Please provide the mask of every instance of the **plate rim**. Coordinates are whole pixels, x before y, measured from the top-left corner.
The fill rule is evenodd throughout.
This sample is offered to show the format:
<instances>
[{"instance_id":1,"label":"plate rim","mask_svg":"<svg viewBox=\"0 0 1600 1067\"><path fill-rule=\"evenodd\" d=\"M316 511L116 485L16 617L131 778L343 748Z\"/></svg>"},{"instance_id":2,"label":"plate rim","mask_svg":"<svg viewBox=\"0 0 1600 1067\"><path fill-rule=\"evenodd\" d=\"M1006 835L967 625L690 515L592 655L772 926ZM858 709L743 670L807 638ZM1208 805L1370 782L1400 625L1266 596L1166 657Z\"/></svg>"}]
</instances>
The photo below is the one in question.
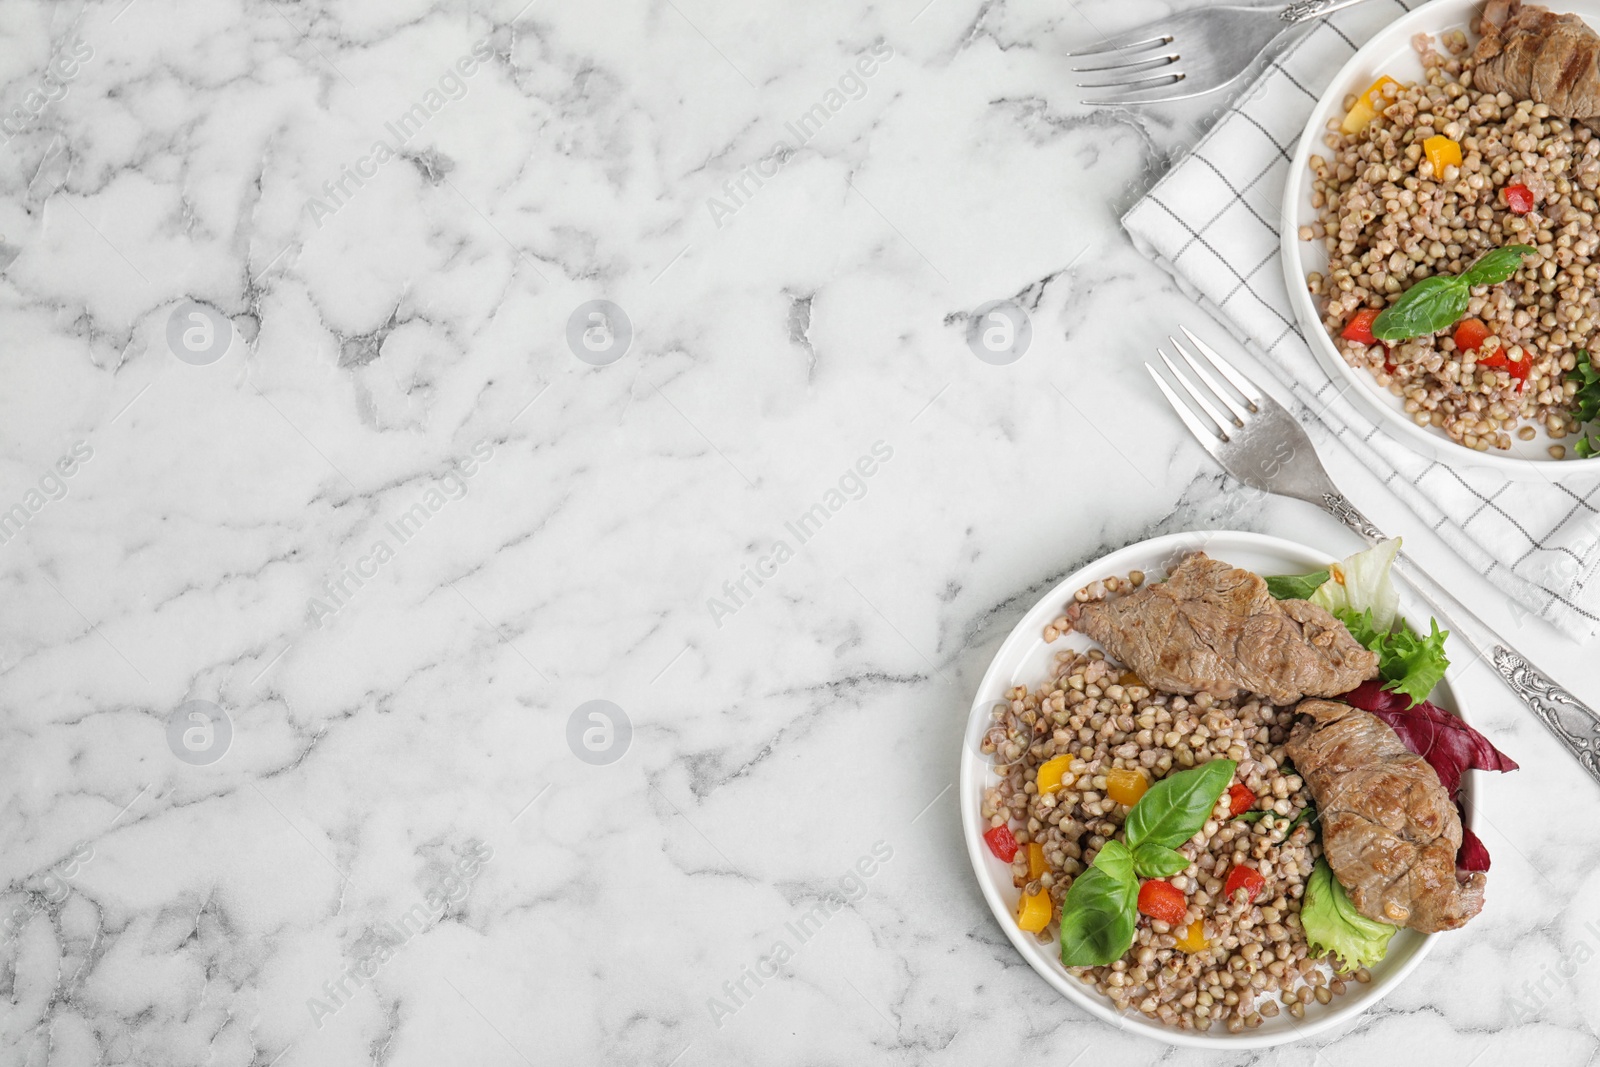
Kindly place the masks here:
<instances>
[{"instance_id":1,"label":"plate rim","mask_svg":"<svg viewBox=\"0 0 1600 1067\"><path fill-rule=\"evenodd\" d=\"M1404 982L1429 953L1439 934L1422 934L1413 955L1380 982L1375 979L1368 997L1330 1012L1315 1021L1270 1034L1183 1031L1115 1010L1109 1001L1073 980L1062 967L1044 968L1027 949L1030 939L1012 920L1010 903L1001 899L1000 890L987 872L987 854L982 843L979 809L993 762L979 755L972 741L980 720L986 721L997 696L984 696L1011 685L1001 664L1014 658L1020 645L1041 639L1029 621L1040 608L1076 591L1111 558L1129 551L1161 556L1200 540L1202 549L1222 560L1231 548L1265 550L1332 563L1341 558L1314 546L1278 536L1251 531L1208 529L1169 533L1132 542L1105 552L1075 569L1028 607L995 651L974 694L962 734L958 789L963 838L972 872L994 918L1014 950L1041 977L1066 998L1101 1021L1126 1031L1177 1046L1201 1048L1266 1048L1301 1040L1354 1020ZM1452 664L1443 680L1456 715L1471 723L1462 687L1454 683L1462 668ZM1422 603L1419 595L1397 574L1402 607ZM1471 784L1464 784L1467 829L1477 824Z\"/></svg>"},{"instance_id":2,"label":"plate rim","mask_svg":"<svg viewBox=\"0 0 1600 1067\"><path fill-rule=\"evenodd\" d=\"M1550 479L1555 472L1586 476L1600 473L1600 456L1587 459L1521 458L1465 448L1431 427L1426 430L1388 407L1376 393L1380 388L1370 374L1346 363L1327 334L1305 284L1305 267L1301 257L1298 229L1310 155L1321 146L1321 128L1333 103L1343 98L1343 88L1357 83L1376 52L1392 50L1395 39L1408 39L1418 32L1427 32L1424 24L1447 28L1459 21L1469 21L1481 6L1480 0L1431 0L1389 23L1358 49L1337 72L1313 105L1293 156L1281 203L1280 261L1296 320L1323 369L1353 385L1364 406L1390 437L1408 445L1413 451L1447 466L1455 464L1492 470L1519 480ZM1600 16L1600 7L1584 0L1567 0L1570 6L1589 7L1591 16Z\"/></svg>"}]
</instances>

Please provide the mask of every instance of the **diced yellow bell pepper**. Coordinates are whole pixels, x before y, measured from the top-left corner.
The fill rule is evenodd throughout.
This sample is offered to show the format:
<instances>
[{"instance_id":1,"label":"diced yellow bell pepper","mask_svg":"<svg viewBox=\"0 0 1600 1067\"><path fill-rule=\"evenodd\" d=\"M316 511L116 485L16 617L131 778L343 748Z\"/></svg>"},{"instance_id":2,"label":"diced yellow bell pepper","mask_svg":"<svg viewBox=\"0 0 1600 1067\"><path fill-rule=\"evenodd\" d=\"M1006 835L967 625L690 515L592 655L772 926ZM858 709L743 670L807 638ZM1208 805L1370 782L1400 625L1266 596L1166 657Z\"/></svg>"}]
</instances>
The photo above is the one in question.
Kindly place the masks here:
<instances>
[{"instance_id":1,"label":"diced yellow bell pepper","mask_svg":"<svg viewBox=\"0 0 1600 1067\"><path fill-rule=\"evenodd\" d=\"M1031 881L1039 878L1047 869L1044 850L1042 846L1037 842L1030 841L1027 845L1028 879Z\"/></svg>"},{"instance_id":2,"label":"diced yellow bell pepper","mask_svg":"<svg viewBox=\"0 0 1600 1067\"><path fill-rule=\"evenodd\" d=\"M1149 782L1143 773L1135 769L1113 768L1107 772L1106 796L1122 806L1131 807L1142 797L1149 787Z\"/></svg>"},{"instance_id":3,"label":"diced yellow bell pepper","mask_svg":"<svg viewBox=\"0 0 1600 1067\"><path fill-rule=\"evenodd\" d=\"M1186 952L1191 953L1202 951L1210 947L1209 942L1204 935L1203 920L1196 919L1176 942L1176 946Z\"/></svg>"},{"instance_id":4,"label":"diced yellow bell pepper","mask_svg":"<svg viewBox=\"0 0 1600 1067\"><path fill-rule=\"evenodd\" d=\"M1363 97L1375 109L1380 107L1380 99L1383 88L1387 85L1394 85L1398 91L1401 87L1400 83L1386 75L1382 75L1364 92Z\"/></svg>"},{"instance_id":5,"label":"diced yellow bell pepper","mask_svg":"<svg viewBox=\"0 0 1600 1067\"><path fill-rule=\"evenodd\" d=\"M1036 780L1036 784L1039 795L1047 795L1062 788L1064 778L1073 759L1070 755L1060 755L1049 760L1040 766Z\"/></svg>"},{"instance_id":6,"label":"diced yellow bell pepper","mask_svg":"<svg viewBox=\"0 0 1600 1067\"><path fill-rule=\"evenodd\" d=\"M1052 915L1052 905L1048 891L1043 890L1034 894L1024 894L1019 901L1017 920L1020 928L1033 933L1041 932L1050 922Z\"/></svg>"},{"instance_id":7,"label":"diced yellow bell pepper","mask_svg":"<svg viewBox=\"0 0 1600 1067\"><path fill-rule=\"evenodd\" d=\"M1460 167L1463 158L1460 143L1440 134L1425 139L1423 146L1426 157L1432 165L1435 180L1444 180L1446 165Z\"/></svg>"},{"instance_id":8,"label":"diced yellow bell pepper","mask_svg":"<svg viewBox=\"0 0 1600 1067\"><path fill-rule=\"evenodd\" d=\"M1376 116L1376 112L1363 95L1355 104L1346 115L1341 124L1342 131L1349 135L1357 134L1364 130Z\"/></svg>"},{"instance_id":9,"label":"diced yellow bell pepper","mask_svg":"<svg viewBox=\"0 0 1600 1067\"><path fill-rule=\"evenodd\" d=\"M1386 75L1380 77L1363 93L1358 97L1354 105L1345 117L1341 125L1342 130L1349 135L1361 132L1373 120L1384 105L1381 100L1382 89L1386 85L1400 85L1393 79Z\"/></svg>"}]
</instances>

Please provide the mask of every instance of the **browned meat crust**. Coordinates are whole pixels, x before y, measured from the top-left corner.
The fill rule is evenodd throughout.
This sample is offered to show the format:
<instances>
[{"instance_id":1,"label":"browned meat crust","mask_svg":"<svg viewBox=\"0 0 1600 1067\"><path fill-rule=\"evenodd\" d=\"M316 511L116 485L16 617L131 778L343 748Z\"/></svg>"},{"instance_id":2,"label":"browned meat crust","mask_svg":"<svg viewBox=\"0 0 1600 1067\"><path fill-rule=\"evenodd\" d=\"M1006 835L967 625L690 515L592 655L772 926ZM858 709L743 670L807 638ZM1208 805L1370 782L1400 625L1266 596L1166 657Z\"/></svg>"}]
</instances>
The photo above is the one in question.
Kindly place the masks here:
<instances>
[{"instance_id":1,"label":"browned meat crust","mask_svg":"<svg viewBox=\"0 0 1600 1067\"><path fill-rule=\"evenodd\" d=\"M1456 807L1427 761L1409 751L1389 726L1372 714L1335 701L1307 700L1296 711L1312 718L1296 724L1285 750L1311 789L1322 825L1323 849L1331 868L1359 911L1370 918L1427 932L1459 928L1482 909L1486 879L1482 873L1458 876L1455 859L1463 834Z\"/></svg>"},{"instance_id":2,"label":"browned meat crust","mask_svg":"<svg viewBox=\"0 0 1600 1067\"><path fill-rule=\"evenodd\" d=\"M1306 695L1331 696L1347 692L1377 673L1377 656L1353 640L1344 626L1325 610L1304 600L1275 601L1258 575L1196 553L1184 560L1167 581L1117 599L1083 605L1076 625L1154 688L1187 695L1203 691L1227 700L1242 691L1259 694L1279 704L1291 704Z\"/></svg>"},{"instance_id":3,"label":"browned meat crust","mask_svg":"<svg viewBox=\"0 0 1600 1067\"><path fill-rule=\"evenodd\" d=\"M1600 37L1577 15L1555 13L1537 4L1524 4L1517 0L1491 0L1478 26L1481 38L1474 52L1473 87L1487 92L1506 92L1515 99L1545 103L1556 116L1579 120L1600 116Z\"/></svg>"}]
</instances>

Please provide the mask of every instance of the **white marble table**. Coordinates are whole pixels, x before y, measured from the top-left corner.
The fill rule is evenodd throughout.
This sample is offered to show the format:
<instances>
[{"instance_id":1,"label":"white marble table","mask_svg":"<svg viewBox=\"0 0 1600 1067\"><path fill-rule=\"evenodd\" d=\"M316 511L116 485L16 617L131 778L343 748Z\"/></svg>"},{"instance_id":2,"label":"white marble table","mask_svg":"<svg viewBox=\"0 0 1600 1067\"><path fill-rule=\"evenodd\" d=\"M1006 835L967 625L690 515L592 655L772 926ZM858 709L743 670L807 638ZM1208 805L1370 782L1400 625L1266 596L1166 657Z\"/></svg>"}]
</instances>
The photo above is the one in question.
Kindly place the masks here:
<instances>
[{"instance_id":1,"label":"white marble table","mask_svg":"<svg viewBox=\"0 0 1600 1067\"><path fill-rule=\"evenodd\" d=\"M1216 106L1094 114L1076 104L1062 54L1095 32L1073 2L716 5L703 0L642 4L211 4L116 0L2 8L1 313L0 494L5 619L0 644L4 942L0 950L0 1064L889 1064L1230 1062L1120 1034L1065 1003L1012 953L974 887L950 790L971 693L990 655L1029 603L1081 561L1159 531L1228 526L1279 533L1342 553L1356 546L1332 520L1225 481L1166 413L1139 366L1160 334L1200 315L1124 238L1116 218ZM1591 859L1600 797L1574 764L1478 667L1476 715L1523 771L1482 785L1483 835L1495 858L1487 910L1355 1029L1316 1044L1326 1065L1592 1062L1600 1005L1600 881ZM1594 654L1513 613L1340 453L1327 460L1352 497L1577 693L1600 702ZM1009 296L1030 308L1032 346L1010 366L981 363L964 341L970 311ZM623 709L597 756L582 741L596 699ZM621 307L610 338L568 323L595 299ZM1139 0L1093 14L1108 29L1164 10ZM856 900L802 923L840 885ZM1302 1064L1304 1045L1259 1058Z\"/></svg>"}]
</instances>

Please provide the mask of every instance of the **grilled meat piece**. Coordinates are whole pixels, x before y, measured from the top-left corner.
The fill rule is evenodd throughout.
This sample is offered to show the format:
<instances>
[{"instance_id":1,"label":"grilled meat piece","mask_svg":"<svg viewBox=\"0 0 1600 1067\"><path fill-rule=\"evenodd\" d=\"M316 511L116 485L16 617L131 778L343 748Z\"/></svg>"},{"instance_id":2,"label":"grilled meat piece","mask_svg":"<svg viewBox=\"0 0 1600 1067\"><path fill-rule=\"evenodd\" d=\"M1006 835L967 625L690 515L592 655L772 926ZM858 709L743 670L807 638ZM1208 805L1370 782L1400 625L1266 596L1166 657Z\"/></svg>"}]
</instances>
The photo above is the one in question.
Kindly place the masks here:
<instances>
[{"instance_id":1,"label":"grilled meat piece","mask_svg":"<svg viewBox=\"0 0 1600 1067\"><path fill-rule=\"evenodd\" d=\"M1600 117L1600 37L1576 14L1557 14L1542 6L1512 0L1490 0L1478 28L1482 36L1474 52L1473 87L1486 92L1506 92L1514 99L1545 103L1556 116L1576 120Z\"/></svg>"},{"instance_id":2,"label":"grilled meat piece","mask_svg":"<svg viewBox=\"0 0 1600 1067\"><path fill-rule=\"evenodd\" d=\"M1358 911L1370 918L1427 932L1459 928L1482 909L1486 881L1484 873L1457 873L1456 855L1463 836L1458 810L1430 764L1409 751L1388 725L1374 715L1339 702L1307 699L1296 710L1312 720L1297 723L1285 748L1296 769L1311 787L1321 822L1323 850L1331 868Z\"/></svg>"},{"instance_id":3,"label":"grilled meat piece","mask_svg":"<svg viewBox=\"0 0 1600 1067\"><path fill-rule=\"evenodd\" d=\"M1343 625L1322 607L1300 600L1275 601L1259 576L1195 552L1173 571L1168 580L1113 600L1084 604L1074 627L1100 642L1114 658L1127 665L1151 686L1173 693L1192 694L1202 691L1226 700L1243 691L1259 694L1279 704L1291 704L1306 695L1333 697L1377 675L1378 656L1355 641Z\"/></svg>"}]
</instances>

